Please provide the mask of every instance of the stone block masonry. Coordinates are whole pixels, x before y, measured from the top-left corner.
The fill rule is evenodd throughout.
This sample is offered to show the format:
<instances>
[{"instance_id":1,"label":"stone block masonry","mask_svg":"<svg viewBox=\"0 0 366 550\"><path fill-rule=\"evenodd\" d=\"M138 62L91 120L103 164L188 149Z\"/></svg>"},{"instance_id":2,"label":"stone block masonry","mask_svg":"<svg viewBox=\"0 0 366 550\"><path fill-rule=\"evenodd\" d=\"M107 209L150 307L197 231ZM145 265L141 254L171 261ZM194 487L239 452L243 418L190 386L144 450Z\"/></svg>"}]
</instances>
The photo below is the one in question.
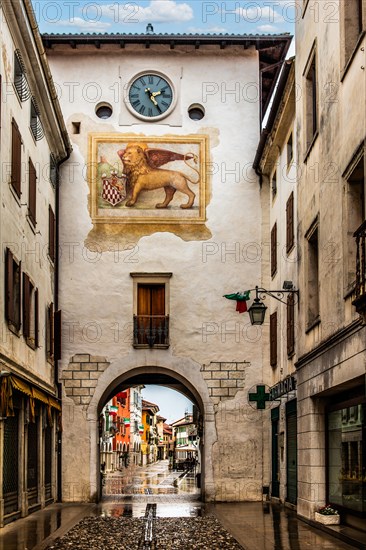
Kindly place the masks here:
<instances>
[{"instance_id":1,"label":"stone block masonry","mask_svg":"<svg viewBox=\"0 0 366 550\"><path fill-rule=\"evenodd\" d=\"M99 356L94 356L87 354L75 354L72 358L67 368L63 370L61 376L65 389L66 395L71 398L77 405L89 405L91 399L94 393L98 378L105 371L109 364L105 357Z\"/></svg>"},{"instance_id":2,"label":"stone block masonry","mask_svg":"<svg viewBox=\"0 0 366 550\"><path fill-rule=\"evenodd\" d=\"M209 364L203 365L201 369L202 375L207 384L211 398L215 401L233 398L239 390L244 387L246 374L246 369L250 366L250 362L210 362Z\"/></svg>"}]
</instances>

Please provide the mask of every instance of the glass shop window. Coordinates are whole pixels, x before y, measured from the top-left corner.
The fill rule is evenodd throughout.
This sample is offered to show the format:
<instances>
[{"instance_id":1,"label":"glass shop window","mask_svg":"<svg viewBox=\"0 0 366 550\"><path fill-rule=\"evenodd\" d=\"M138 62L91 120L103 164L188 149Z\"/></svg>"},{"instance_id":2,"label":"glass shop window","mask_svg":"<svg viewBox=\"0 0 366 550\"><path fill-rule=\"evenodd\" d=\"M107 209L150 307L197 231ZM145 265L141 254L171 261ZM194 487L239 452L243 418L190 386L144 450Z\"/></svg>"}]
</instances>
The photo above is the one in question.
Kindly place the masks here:
<instances>
[{"instance_id":1,"label":"glass shop window","mask_svg":"<svg viewBox=\"0 0 366 550\"><path fill-rule=\"evenodd\" d=\"M332 503L356 512L366 513L366 444L365 431L366 404L360 404L328 413L328 455L329 459L328 476L328 500Z\"/></svg>"}]
</instances>

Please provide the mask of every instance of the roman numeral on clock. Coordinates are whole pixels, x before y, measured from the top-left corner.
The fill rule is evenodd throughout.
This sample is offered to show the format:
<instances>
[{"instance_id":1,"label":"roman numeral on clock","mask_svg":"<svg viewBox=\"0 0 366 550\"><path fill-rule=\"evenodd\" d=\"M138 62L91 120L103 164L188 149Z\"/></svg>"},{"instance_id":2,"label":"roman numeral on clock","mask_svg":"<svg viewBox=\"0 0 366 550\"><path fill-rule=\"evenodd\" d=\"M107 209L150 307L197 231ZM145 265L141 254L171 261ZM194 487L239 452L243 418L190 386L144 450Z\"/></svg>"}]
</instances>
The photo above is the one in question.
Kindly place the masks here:
<instances>
[{"instance_id":1,"label":"roman numeral on clock","mask_svg":"<svg viewBox=\"0 0 366 550\"><path fill-rule=\"evenodd\" d=\"M160 102L163 103L161 104L167 107L170 106L168 105L170 104L165 101Z\"/></svg>"},{"instance_id":2,"label":"roman numeral on clock","mask_svg":"<svg viewBox=\"0 0 366 550\"><path fill-rule=\"evenodd\" d=\"M149 75L148 78L148 82L151 86L153 84L154 80L153 76Z\"/></svg>"},{"instance_id":3,"label":"roman numeral on clock","mask_svg":"<svg viewBox=\"0 0 366 550\"><path fill-rule=\"evenodd\" d=\"M136 108L141 104L140 100L135 100L137 101L132 102L132 106Z\"/></svg>"},{"instance_id":4,"label":"roman numeral on clock","mask_svg":"<svg viewBox=\"0 0 366 550\"><path fill-rule=\"evenodd\" d=\"M143 105L142 105L139 110L139 113L143 115L146 109L147 108Z\"/></svg>"},{"instance_id":5,"label":"roman numeral on clock","mask_svg":"<svg viewBox=\"0 0 366 550\"><path fill-rule=\"evenodd\" d=\"M148 108L148 116L151 117L153 116L153 113L152 108Z\"/></svg>"},{"instance_id":6,"label":"roman numeral on clock","mask_svg":"<svg viewBox=\"0 0 366 550\"><path fill-rule=\"evenodd\" d=\"M140 78L140 82L144 85L142 86L146 86L146 81L142 78Z\"/></svg>"}]
</instances>

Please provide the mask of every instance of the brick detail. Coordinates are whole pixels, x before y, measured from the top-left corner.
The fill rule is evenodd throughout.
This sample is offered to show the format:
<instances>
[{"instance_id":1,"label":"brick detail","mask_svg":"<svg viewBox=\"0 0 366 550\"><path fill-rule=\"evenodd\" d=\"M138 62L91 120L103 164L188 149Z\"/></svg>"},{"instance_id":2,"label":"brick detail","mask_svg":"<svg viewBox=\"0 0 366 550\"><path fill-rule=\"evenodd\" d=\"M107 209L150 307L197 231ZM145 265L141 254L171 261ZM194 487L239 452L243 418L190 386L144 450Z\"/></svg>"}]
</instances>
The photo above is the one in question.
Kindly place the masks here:
<instances>
[{"instance_id":1,"label":"brick detail","mask_svg":"<svg viewBox=\"0 0 366 550\"><path fill-rule=\"evenodd\" d=\"M203 379L205 380L208 387L209 394L215 405L220 401L234 397L238 391L245 387L246 371L250 364L249 362L211 362L211 363L203 365L201 369Z\"/></svg>"},{"instance_id":2,"label":"brick detail","mask_svg":"<svg viewBox=\"0 0 366 550\"><path fill-rule=\"evenodd\" d=\"M101 356L94 356L87 354L75 354L72 358L67 368L62 371L60 378L63 382L66 395L72 399L76 405L88 406L92 398L100 375L108 368L109 363L105 357Z\"/></svg>"}]
</instances>

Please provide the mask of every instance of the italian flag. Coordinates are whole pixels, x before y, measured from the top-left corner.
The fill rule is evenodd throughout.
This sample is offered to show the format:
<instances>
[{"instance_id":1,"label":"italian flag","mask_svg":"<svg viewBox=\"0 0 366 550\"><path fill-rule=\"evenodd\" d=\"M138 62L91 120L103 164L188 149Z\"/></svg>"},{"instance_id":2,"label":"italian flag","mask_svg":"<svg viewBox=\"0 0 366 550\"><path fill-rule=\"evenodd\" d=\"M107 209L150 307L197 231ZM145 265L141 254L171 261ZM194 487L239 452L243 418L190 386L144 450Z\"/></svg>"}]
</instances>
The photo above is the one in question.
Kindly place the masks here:
<instances>
[{"instance_id":1,"label":"italian flag","mask_svg":"<svg viewBox=\"0 0 366 550\"><path fill-rule=\"evenodd\" d=\"M239 293L240 292L233 294L229 294L222 296L230 300L236 300L237 304L236 309L239 313L243 313L247 311L247 303L246 303L250 298L250 290Z\"/></svg>"},{"instance_id":2,"label":"italian flag","mask_svg":"<svg viewBox=\"0 0 366 550\"><path fill-rule=\"evenodd\" d=\"M130 418L124 418L124 423L125 427L129 427L130 425Z\"/></svg>"}]
</instances>

